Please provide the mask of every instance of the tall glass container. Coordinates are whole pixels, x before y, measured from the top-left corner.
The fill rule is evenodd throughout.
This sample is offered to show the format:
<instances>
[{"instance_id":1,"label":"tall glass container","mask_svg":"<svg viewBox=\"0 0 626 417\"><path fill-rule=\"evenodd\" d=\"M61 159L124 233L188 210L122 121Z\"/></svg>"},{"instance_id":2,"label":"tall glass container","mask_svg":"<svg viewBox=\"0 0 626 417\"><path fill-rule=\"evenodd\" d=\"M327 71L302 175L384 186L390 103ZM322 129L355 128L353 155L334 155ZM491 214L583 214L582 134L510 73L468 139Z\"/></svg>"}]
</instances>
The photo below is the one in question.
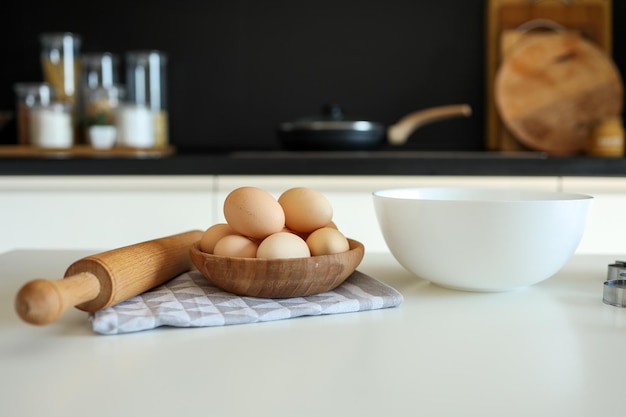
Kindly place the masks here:
<instances>
[{"instance_id":1,"label":"tall glass container","mask_svg":"<svg viewBox=\"0 0 626 417\"><path fill-rule=\"evenodd\" d=\"M79 54L81 45L81 36L68 32L49 32L40 35L41 51L41 63L44 80L55 88L58 101L64 104L71 109L72 119L72 124L76 133L78 133L77 112L78 108L77 103L79 86L80 70Z\"/></svg>"},{"instance_id":2,"label":"tall glass container","mask_svg":"<svg viewBox=\"0 0 626 417\"><path fill-rule=\"evenodd\" d=\"M74 104L78 87L78 82L80 74L80 69L79 54L81 43L81 37L75 34L67 32L63 33L44 33L40 35L41 47L41 61L44 79L48 83L55 87L57 92L57 98L61 101Z\"/></svg>"},{"instance_id":3,"label":"tall glass container","mask_svg":"<svg viewBox=\"0 0 626 417\"><path fill-rule=\"evenodd\" d=\"M169 139L168 129L167 95L167 79L166 75L167 63L167 56L164 52L155 50L147 51L130 51L126 53L126 80L127 102L134 105L145 106L151 111L153 120L154 146L160 147L168 145Z\"/></svg>"}]
</instances>

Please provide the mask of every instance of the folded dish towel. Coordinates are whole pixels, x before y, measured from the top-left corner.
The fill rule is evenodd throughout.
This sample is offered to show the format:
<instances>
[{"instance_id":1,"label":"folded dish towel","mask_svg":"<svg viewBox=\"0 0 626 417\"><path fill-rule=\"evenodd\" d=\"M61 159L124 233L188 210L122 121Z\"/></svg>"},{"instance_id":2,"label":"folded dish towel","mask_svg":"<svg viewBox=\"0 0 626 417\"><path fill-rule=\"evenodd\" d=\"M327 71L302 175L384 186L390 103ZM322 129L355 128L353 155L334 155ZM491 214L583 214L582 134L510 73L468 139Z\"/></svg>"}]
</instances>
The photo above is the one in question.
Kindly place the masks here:
<instances>
[{"instance_id":1,"label":"folded dish towel","mask_svg":"<svg viewBox=\"0 0 626 417\"><path fill-rule=\"evenodd\" d=\"M91 314L90 318L94 332L102 334L117 334L141 331L155 328L161 326L194 327L218 326L279 320L304 316L322 315L353 312L400 306L403 300L402 295L391 287L363 273L356 271L338 287L331 291L315 295L282 299L273 299L239 296L223 291L212 284L197 271L193 270L185 273L158 287L113 306Z\"/></svg>"}]
</instances>

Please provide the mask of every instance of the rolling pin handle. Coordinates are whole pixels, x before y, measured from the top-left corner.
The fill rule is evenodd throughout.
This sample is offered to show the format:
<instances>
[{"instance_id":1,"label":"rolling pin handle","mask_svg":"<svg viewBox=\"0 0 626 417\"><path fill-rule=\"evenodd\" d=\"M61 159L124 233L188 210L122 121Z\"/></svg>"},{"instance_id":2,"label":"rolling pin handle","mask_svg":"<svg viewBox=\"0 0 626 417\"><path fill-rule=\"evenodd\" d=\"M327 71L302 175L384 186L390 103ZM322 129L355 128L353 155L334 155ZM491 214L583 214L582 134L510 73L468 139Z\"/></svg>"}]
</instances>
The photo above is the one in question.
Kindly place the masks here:
<instances>
[{"instance_id":1,"label":"rolling pin handle","mask_svg":"<svg viewBox=\"0 0 626 417\"><path fill-rule=\"evenodd\" d=\"M17 294L15 302L15 309L19 317L30 324L43 325L54 322L65 311L71 307L91 300L97 297L101 287L100 282L94 274L86 272L82 272L56 281L40 279L31 281L24 285Z\"/></svg>"}]
</instances>

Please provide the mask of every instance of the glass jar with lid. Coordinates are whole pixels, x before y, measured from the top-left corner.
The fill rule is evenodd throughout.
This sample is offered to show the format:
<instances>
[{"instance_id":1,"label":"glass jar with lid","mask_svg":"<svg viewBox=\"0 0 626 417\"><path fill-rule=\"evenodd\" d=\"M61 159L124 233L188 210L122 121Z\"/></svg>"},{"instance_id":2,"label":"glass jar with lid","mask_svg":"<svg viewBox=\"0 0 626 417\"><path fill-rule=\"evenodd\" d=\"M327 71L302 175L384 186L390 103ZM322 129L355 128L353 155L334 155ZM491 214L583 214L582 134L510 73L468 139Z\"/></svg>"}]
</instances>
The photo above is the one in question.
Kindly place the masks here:
<instances>
[{"instance_id":1,"label":"glass jar with lid","mask_svg":"<svg viewBox=\"0 0 626 417\"><path fill-rule=\"evenodd\" d=\"M127 102L132 112L140 111L143 106L149 109L152 115L153 122L154 146L165 146L169 142L168 127L167 96L167 79L166 75L167 63L167 56L164 52L156 50L148 50L144 51L130 51L126 53L126 74Z\"/></svg>"},{"instance_id":2,"label":"glass jar with lid","mask_svg":"<svg viewBox=\"0 0 626 417\"><path fill-rule=\"evenodd\" d=\"M16 109L17 131L17 142L21 145L27 145L31 143L30 138L30 113L32 108L36 106L48 106L55 98L55 90L49 83L24 82L14 84L14 91L16 95Z\"/></svg>"},{"instance_id":3,"label":"glass jar with lid","mask_svg":"<svg viewBox=\"0 0 626 417\"><path fill-rule=\"evenodd\" d=\"M85 97L86 101L83 118L86 131L86 135L88 143L93 146L99 148L103 148L112 147L116 142L117 137L116 120L117 109L122 101L124 90L121 86L115 85L111 85L107 87L103 86L87 89Z\"/></svg>"},{"instance_id":4,"label":"glass jar with lid","mask_svg":"<svg viewBox=\"0 0 626 417\"><path fill-rule=\"evenodd\" d=\"M61 101L73 104L75 101L80 73L80 67L79 54L81 43L81 36L68 32L55 32L53 33L44 33L40 35L41 49L41 62L44 80L56 88L57 94L57 98Z\"/></svg>"},{"instance_id":5,"label":"glass jar with lid","mask_svg":"<svg viewBox=\"0 0 626 417\"><path fill-rule=\"evenodd\" d=\"M49 148L67 148L72 146L74 142L74 131L72 123L71 105L69 103L53 102L46 105L35 105L30 110L30 143L34 146Z\"/></svg>"},{"instance_id":6,"label":"glass jar with lid","mask_svg":"<svg viewBox=\"0 0 626 417\"><path fill-rule=\"evenodd\" d=\"M119 84L119 56L110 52L91 52L81 54L80 60L81 64L81 83L84 89L92 89L102 87L110 87Z\"/></svg>"},{"instance_id":7,"label":"glass jar with lid","mask_svg":"<svg viewBox=\"0 0 626 417\"><path fill-rule=\"evenodd\" d=\"M66 103L71 110L71 120L74 131L74 137L81 138L78 120L78 111L80 67L80 62L79 55L82 41L79 35L69 32L47 32L40 35L41 53L41 63L44 80L55 88L57 100L61 103Z\"/></svg>"},{"instance_id":8,"label":"glass jar with lid","mask_svg":"<svg viewBox=\"0 0 626 417\"><path fill-rule=\"evenodd\" d=\"M589 141L587 145L586 153L591 156L606 157L624 157L625 153L625 136L623 123L621 117L617 116L613 116L598 122L592 127Z\"/></svg>"}]
</instances>

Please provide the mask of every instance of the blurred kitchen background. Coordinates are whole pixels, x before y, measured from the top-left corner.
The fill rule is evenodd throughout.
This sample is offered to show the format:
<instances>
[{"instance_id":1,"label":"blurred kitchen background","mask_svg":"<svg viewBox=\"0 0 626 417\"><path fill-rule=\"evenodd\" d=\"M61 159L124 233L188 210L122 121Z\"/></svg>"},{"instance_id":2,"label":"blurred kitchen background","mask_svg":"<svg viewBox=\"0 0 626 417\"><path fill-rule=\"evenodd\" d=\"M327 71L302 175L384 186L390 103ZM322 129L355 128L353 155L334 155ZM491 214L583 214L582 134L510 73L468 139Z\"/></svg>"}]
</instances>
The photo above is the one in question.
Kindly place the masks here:
<instances>
[{"instance_id":1,"label":"blurred kitchen background","mask_svg":"<svg viewBox=\"0 0 626 417\"><path fill-rule=\"evenodd\" d=\"M473 116L424 126L413 134L406 147L421 150L462 150L479 151L485 149L485 0L391 0L387 1L355 0L319 0L315 2L232 0L226 1L114 0L98 3L67 1L25 0L11 3L12 13L2 12L0 55L0 110L15 110L14 83L42 81L39 35L45 32L72 32L82 37L81 53L110 52L120 57L120 81L124 83L124 55L127 51L154 49L167 53L167 106L169 114L169 142L180 152L217 152L239 150L273 150L281 148L274 131L278 123L300 117L317 115L325 103L340 103L347 115L390 124L412 111L445 104L468 103L473 107ZM626 1L613 3L613 57L621 73L626 68L622 17L626 17ZM0 144L17 143L14 120L1 133Z\"/></svg>"}]
</instances>

